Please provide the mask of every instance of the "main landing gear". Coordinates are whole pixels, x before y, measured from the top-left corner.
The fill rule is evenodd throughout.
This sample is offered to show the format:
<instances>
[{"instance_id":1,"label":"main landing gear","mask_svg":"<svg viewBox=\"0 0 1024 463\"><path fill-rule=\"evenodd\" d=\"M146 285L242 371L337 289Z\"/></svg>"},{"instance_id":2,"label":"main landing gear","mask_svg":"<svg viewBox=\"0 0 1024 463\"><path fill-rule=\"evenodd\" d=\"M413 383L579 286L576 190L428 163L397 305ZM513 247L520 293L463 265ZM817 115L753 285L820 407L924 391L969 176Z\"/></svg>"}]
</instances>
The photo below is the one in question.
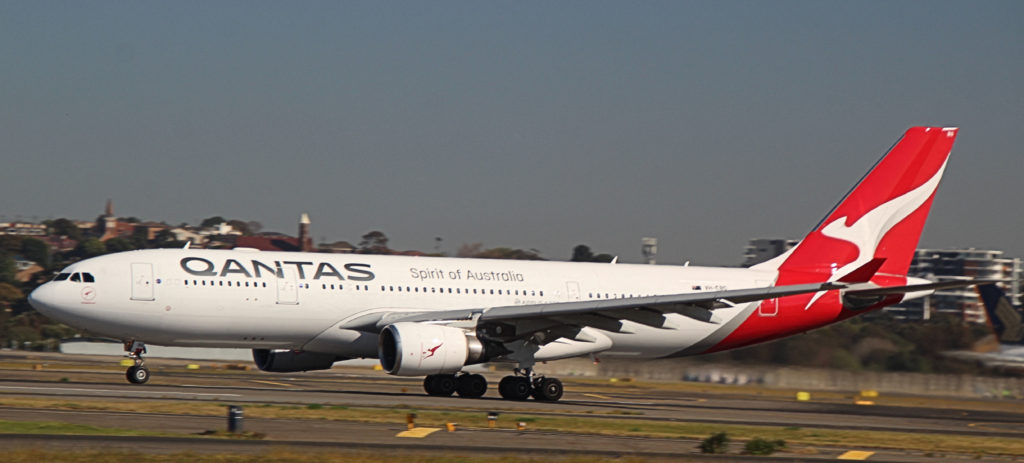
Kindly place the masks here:
<instances>
[{"instance_id":1,"label":"main landing gear","mask_svg":"<svg viewBox=\"0 0 1024 463\"><path fill-rule=\"evenodd\" d=\"M148 369L144 365L144 360L142 356L147 351L144 343L136 341L129 341L124 343L124 349L128 352L127 357L135 361L135 365L128 368L126 372L126 377L129 382L133 384L144 384L149 380L150 374Z\"/></svg>"},{"instance_id":2,"label":"main landing gear","mask_svg":"<svg viewBox=\"0 0 1024 463\"><path fill-rule=\"evenodd\" d=\"M530 396L539 401L558 401L564 393L561 381L556 378L547 378L543 376L535 375L531 367L524 370L516 369L514 375L504 377L499 383L499 393L504 399L520 401L527 400Z\"/></svg>"},{"instance_id":3,"label":"main landing gear","mask_svg":"<svg viewBox=\"0 0 1024 463\"><path fill-rule=\"evenodd\" d=\"M450 374L444 374L428 375L424 380L424 388L428 395L435 396L450 396L456 392L460 397L471 398L477 398L483 396L487 389L487 384L486 380L482 375L462 373L458 375Z\"/></svg>"},{"instance_id":4,"label":"main landing gear","mask_svg":"<svg viewBox=\"0 0 1024 463\"><path fill-rule=\"evenodd\" d=\"M507 400L523 401L532 396L535 400L553 402L559 400L563 394L563 386L559 379L540 376L533 373L532 368L522 370L516 369L514 375L503 377L499 383L498 389L501 397ZM446 397L457 393L461 398L478 398L484 395L487 389L487 381L482 375L462 373L457 375L453 374L439 374L427 376L424 380L424 389L428 395Z\"/></svg>"}]
</instances>

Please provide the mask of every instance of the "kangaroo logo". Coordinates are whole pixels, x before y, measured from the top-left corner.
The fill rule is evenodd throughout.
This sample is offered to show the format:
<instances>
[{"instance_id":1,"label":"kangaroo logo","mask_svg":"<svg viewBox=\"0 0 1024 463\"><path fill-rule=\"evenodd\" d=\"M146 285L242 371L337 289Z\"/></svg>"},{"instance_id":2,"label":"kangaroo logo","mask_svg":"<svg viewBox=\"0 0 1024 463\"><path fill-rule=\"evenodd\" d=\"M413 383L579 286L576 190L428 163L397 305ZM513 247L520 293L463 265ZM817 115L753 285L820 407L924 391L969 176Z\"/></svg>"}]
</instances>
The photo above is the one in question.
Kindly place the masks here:
<instances>
[{"instance_id":1,"label":"kangaroo logo","mask_svg":"<svg viewBox=\"0 0 1024 463\"><path fill-rule=\"evenodd\" d=\"M826 236L853 244L858 250L857 258L833 271L828 281L832 282L873 259L878 246L885 235L894 227L905 219L924 204L937 188L948 162L948 159L929 180L916 188L877 207L864 215L851 224L846 226L849 216L840 217L821 228L821 233ZM809 309L825 292L817 292L804 309Z\"/></svg>"},{"instance_id":2,"label":"kangaroo logo","mask_svg":"<svg viewBox=\"0 0 1024 463\"><path fill-rule=\"evenodd\" d=\"M426 349L422 354L423 355L422 359L424 360L433 357L436 353L436 352L443 344L443 342L436 346L431 348Z\"/></svg>"}]
</instances>

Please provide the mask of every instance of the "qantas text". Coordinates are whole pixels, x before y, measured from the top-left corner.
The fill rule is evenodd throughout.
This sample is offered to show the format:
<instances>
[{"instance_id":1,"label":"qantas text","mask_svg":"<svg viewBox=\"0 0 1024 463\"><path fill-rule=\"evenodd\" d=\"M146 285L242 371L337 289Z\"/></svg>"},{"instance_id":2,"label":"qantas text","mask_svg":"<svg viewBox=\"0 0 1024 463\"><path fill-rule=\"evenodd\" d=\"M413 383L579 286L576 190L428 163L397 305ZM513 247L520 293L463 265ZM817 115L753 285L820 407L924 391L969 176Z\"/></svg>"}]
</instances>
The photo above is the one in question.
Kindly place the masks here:
<instances>
[{"instance_id":1,"label":"qantas text","mask_svg":"<svg viewBox=\"0 0 1024 463\"><path fill-rule=\"evenodd\" d=\"M348 263L341 266L342 270L327 262L295 261L273 261L272 265L256 260L251 260L249 267L235 259L228 259L219 267L213 262L207 259L198 257L187 257L181 259L180 266L187 273L198 276L212 276L243 275L249 278L260 278L266 272L279 278L284 278L284 269L294 269L298 279L307 279L308 274L314 281L327 277L332 277L340 280L363 281L372 281L376 276L371 270L369 264L357 263Z\"/></svg>"}]
</instances>

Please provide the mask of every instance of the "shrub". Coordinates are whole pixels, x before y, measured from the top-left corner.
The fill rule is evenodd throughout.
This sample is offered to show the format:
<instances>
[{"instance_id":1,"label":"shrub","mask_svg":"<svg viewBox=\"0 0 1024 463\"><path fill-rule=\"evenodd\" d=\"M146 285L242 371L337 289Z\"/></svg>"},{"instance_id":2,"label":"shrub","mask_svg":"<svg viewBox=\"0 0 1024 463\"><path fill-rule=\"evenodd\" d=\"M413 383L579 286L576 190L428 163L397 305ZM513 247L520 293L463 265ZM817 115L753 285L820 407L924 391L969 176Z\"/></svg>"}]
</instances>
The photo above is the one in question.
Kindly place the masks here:
<instances>
[{"instance_id":1,"label":"shrub","mask_svg":"<svg viewBox=\"0 0 1024 463\"><path fill-rule=\"evenodd\" d=\"M770 455L773 453L786 447L786 444L784 440L778 440L770 441L766 439L758 438L754 438L746 443L744 449L744 454L757 455Z\"/></svg>"},{"instance_id":2,"label":"shrub","mask_svg":"<svg viewBox=\"0 0 1024 463\"><path fill-rule=\"evenodd\" d=\"M725 431L713 434L704 440L702 442L699 447L702 453L721 454L726 452L728 444L730 440Z\"/></svg>"}]
</instances>

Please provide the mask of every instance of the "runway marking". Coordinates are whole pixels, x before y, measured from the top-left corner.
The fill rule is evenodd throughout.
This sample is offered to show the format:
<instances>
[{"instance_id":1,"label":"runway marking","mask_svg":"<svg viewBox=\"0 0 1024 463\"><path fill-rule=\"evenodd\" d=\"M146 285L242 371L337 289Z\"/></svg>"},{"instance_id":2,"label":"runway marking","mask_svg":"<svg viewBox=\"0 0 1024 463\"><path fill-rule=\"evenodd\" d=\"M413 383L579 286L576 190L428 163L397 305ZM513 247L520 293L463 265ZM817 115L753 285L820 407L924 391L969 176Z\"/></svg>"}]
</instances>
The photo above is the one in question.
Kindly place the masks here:
<instances>
[{"instance_id":1,"label":"runway marking","mask_svg":"<svg viewBox=\"0 0 1024 463\"><path fill-rule=\"evenodd\" d=\"M250 380L253 382L266 384L282 386L289 387L294 387L293 385L289 384L270 381L260 380Z\"/></svg>"},{"instance_id":2,"label":"runway marking","mask_svg":"<svg viewBox=\"0 0 1024 463\"><path fill-rule=\"evenodd\" d=\"M610 397L598 394L590 393L584 393L583 395L588 397L592 397L600 399L611 400L613 399Z\"/></svg>"},{"instance_id":3,"label":"runway marking","mask_svg":"<svg viewBox=\"0 0 1024 463\"><path fill-rule=\"evenodd\" d=\"M866 451L847 451L836 458L842 460L866 460L876 452Z\"/></svg>"},{"instance_id":4,"label":"runway marking","mask_svg":"<svg viewBox=\"0 0 1024 463\"><path fill-rule=\"evenodd\" d=\"M11 386L0 386L0 389L13 390L43 391L79 392L102 393L114 393L132 396L140 394L163 395L203 396L226 397L224 396L241 397L241 394L205 393L177 392L167 391L154 391L134 390L130 391L120 390L98 389L74 388L31 387Z\"/></svg>"},{"instance_id":5,"label":"runway marking","mask_svg":"<svg viewBox=\"0 0 1024 463\"><path fill-rule=\"evenodd\" d=\"M412 429L400 432L395 437L423 438L431 434L440 430L440 428L417 427Z\"/></svg>"}]
</instances>

